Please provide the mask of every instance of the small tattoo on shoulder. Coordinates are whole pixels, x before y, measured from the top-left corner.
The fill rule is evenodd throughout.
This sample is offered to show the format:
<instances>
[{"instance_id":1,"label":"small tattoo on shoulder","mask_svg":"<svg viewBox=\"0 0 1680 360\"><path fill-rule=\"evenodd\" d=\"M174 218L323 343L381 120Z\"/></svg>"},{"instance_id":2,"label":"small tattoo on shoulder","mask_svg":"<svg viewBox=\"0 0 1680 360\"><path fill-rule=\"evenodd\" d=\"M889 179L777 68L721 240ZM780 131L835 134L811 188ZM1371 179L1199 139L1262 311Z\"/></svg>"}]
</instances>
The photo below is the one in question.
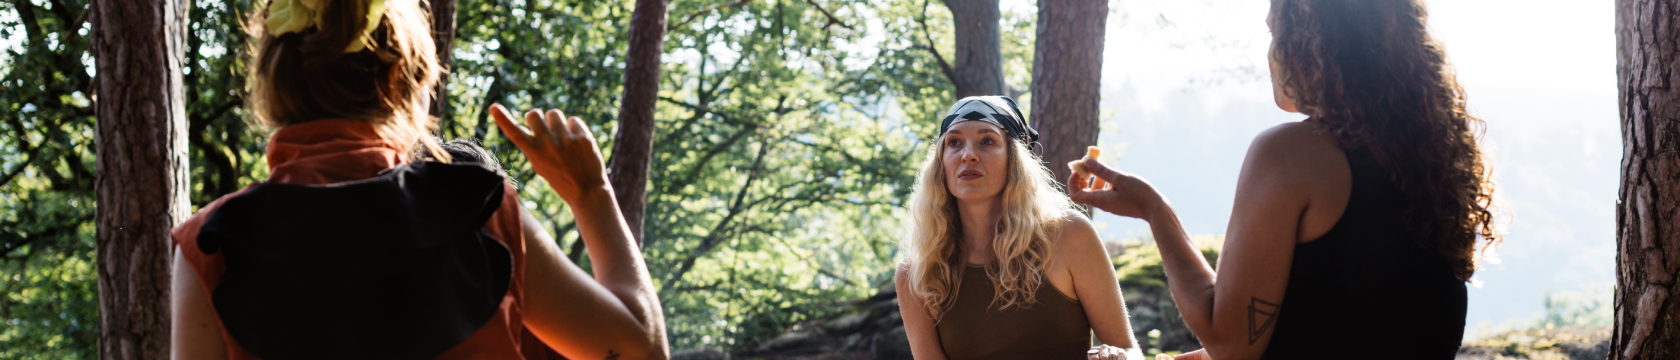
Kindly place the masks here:
<instances>
[{"instance_id":1,"label":"small tattoo on shoulder","mask_svg":"<svg viewBox=\"0 0 1680 360\"><path fill-rule=\"evenodd\" d=\"M607 357L606 355L605 360L616 360L620 358L620 354L617 353L613 350L609 349L608 352Z\"/></svg>"},{"instance_id":2,"label":"small tattoo on shoulder","mask_svg":"<svg viewBox=\"0 0 1680 360\"><path fill-rule=\"evenodd\" d=\"M1252 345L1259 340L1264 333L1273 325L1281 305L1277 303L1268 302L1251 296L1251 302L1248 308L1248 314L1249 344Z\"/></svg>"}]
</instances>

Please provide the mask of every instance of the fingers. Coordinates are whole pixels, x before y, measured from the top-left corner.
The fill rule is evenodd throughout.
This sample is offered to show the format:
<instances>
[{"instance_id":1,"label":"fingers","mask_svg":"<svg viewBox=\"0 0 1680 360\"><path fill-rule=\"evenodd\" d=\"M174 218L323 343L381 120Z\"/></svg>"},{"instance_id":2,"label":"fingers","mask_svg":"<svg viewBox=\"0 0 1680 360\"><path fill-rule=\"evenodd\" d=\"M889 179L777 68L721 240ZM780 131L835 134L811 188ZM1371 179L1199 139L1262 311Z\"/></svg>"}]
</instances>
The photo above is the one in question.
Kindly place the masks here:
<instances>
[{"instance_id":1,"label":"fingers","mask_svg":"<svg viewBox=\"0 0 1680 360\"><path fill-rule=\"evenodd\" d=\"M1209 359L1204 349L1182 354L1171 358L1171 359L1176 360L1205 360Z\"/></svg>"},{"instance_id":2,"label":"fingers","mask_svg":"<svg viewBox=\"0 0 1680 360\"><path fill-rule=\"evenodd\" d=\"M557 109L552 109L544 113L544 118L551 128L555 136L563 136L568 139L587 139L593 142L593 136L586 123L579 117L574 116L568 117L561 111Z\"/></svg>"},{"instance_id":3,"label":"fingers","mask_svg":"<svg viewBox=\"0 0 1680 360\"><path fill-rule=\"evenodd\" d=\"M537 110L530 110L525 113L526 121L532 129L533 132L537 134L535 138L540 141L551 141L554 139L561 138L560 130L555 129L556 125L560 123L553 122L546 118L545 114Z\"/></svg>"},{"instance_id":4,"label":"fingers","mask_svg":"<svg viewBox=\"0 0 1680 360\"><path fill-rule=\"evenodd\" d=\"M576 135L585 137L593 141L593 135L587 124L579 117L573 116L568 118L570 124L574 127L573 132Z\"/></svg>"},{"instance_id":5,"label":"fingers","mask_svg":"<svg viewBox=\"0 0 1680 360\"><path fill-rule=\"evenodd\" d=\"M1089 192L1083 185L1083 184L1077 173L1072 173L1067 180L1068 188L1067 192L1070 198L1075 200L1077 202L1079 196L1083 195Z\"/></svg>"},{"instance_id":6,"label":"fingers","mask_svg":"<svg viewBox=\"0 0 1680 360\"><path fill-rule=\"evenodd\" d=\"M1087 350L1087 359L1092 360L1119 360L1124 359L1125 355L1122 349L1107 345L1098 345Z\"/></svg>"},{"instance_id":7,"label":"fingers","mask_svg":"<svg viewBox=\"0 0 1680 360\"><path fill-rule=\"evenodd\" d=\"M1107 182L1113 182L1123 176L1119 172L1109 167L1095 159L1085 159L1083 165L1086 171L1092 175Z\"/></svg>"},{"instance_id":8,"label":"fingers","mask_svg":"<svg viewBox=\"0 0 1680 360\"><path fill-rule=\"evenodd\" d=\"M511 118L511 114L505 107L500 104L494 104L489 109L491 116L502 131L504 135L518 147L522 149L528 148L530 142L533 134L530 130L513 122Z\"/></svg>"}]
</instances>

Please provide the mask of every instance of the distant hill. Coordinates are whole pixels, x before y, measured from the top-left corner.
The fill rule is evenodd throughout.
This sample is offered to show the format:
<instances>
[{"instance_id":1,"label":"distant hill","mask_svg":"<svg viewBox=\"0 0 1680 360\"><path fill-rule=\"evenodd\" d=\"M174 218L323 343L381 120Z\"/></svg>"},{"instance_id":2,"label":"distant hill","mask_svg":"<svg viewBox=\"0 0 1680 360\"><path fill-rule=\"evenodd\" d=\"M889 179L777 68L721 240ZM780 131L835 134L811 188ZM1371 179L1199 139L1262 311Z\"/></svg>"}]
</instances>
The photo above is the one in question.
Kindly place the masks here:
<instances>
[{"instance_id":1,"label":"distant hill","mask_svg":"<svg viewBox=\"0 0 1680 360\"><path fill-rule=\"evenodd\" d=\"M1611 329L1607 327L1565 327L1561 328L1515 331L1496 335L1480 340L1468 342L1460 349L1457 359L1469 360L1540 359L1598 360L1607 359Z\"/></svg>"}]
</instances>

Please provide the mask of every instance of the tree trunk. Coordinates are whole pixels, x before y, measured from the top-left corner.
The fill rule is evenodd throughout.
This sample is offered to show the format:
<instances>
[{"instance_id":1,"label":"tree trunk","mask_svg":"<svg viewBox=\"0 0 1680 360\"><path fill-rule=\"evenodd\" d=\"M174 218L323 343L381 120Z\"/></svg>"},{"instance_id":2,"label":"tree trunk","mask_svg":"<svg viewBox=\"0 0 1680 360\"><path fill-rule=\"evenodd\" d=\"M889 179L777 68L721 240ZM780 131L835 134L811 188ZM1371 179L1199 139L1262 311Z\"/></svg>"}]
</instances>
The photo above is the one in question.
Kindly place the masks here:
<instances>
[{"instance_id":1,"label":"tree trunk","mask_svg":"<svg viewBox=\"0 0 1680 360\"><path fill-rule=\"evenodd\" d=\"M1675 0L1618 0L1616 18L1619 100L1624 149L1618 207L1616 317L1609 359L1680 359L1680 309L1674 296L1679 291L1675 280L1680 264L1680 174L1680 86L1680 24L1680 3Z\"/></svg>"},{"instance_id":2,"label":"tree trunk","mask_svg":"<svg viewBox=\"0 0 1680 360\"><path fill-rule=\"evenodd\" d=\"M171 261L170 229L188 216L187 128L182 73L185 26L188 0L127 0L123 1L95 1L92 5L92 47L96 70L97 231L96 244L100 308L100 354L103 359L162 359L169 358Z\"/></svg>"},{"instance_id":3,"label":"tree trunk","mask_svg":"<svg viewBox=\"0 0 1680 360\"><path fill-rule=\"evenodd\" d=\"M954 47L952 81L955 85L957 98L987 95L1007 95L1008 86L1004 78L1001 50L1000 15L999 0L942 0L953 15Z\"/></svg>"},{"instance_id":4,"label":"tree trunk","mask_svg":"<svg viewBox=\"0 0 1680 360\"><path fill-rule=\"evenodd\" d=\"M609 180L614 189L622 213L639 245L643 242L643 222L655 124L654 118L667 16L667 0L637 0L632 15L629 31L629 42L618 122L609 168Z\"/></svg>"},{"instance_id":5,"label":"tree trunk","mask_svg":"<svg viewBox=\"0 0 1680 360\"><path fill-rule=\"evenodd\" d=\"M1096 145L1098 138L1101 64L1108 4L1106 0L1039 0L1032 86L1031 124L1039 131L1044 149L1042 154L1057 182L1065 181L1071 175L1066 163L1083 157L1087 146Z\"/></svg>"},{"instance_id":6,"label":"tree trunk","mask_svg":"<svg viewBox=\"0 0 1680 360\"><path fill-rule=\"evenodd\" d=\"M452 45L455 32L455 27L457 0L429 0L433 24L433 35L438 61L446 69L452 69ZM439 131L452 128L452 116L449 112L448 73L445 73L438 81L435 87L431 105L430 114L439 119Z\"/></svg>"}]
</instances>

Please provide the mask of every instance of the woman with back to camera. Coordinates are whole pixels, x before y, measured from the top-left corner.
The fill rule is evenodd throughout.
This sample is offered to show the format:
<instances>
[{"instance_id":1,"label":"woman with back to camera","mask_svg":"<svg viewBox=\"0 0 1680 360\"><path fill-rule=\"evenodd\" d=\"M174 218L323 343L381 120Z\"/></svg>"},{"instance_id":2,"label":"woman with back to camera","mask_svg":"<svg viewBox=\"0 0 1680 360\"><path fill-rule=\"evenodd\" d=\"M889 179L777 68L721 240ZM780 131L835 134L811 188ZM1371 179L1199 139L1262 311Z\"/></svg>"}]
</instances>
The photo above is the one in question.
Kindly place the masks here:
<instances>
[{"instance_id":1,"label":"woman with back to camera","mask_svg":"<svg viewBox=\"0 0 1680 360\"><path fill-rule=\"evenodd\" d=\"M1495 210L1488 168L1477 142L1484 123L1466 112L1465 97L1439 43L1428 34L1423 0L1274 0L1267 21L1273 35L1270 59L1275 98L1280 109L1307 115L1307 120L1279 125L1256 136L1240 173L1233 210L1217 271L1209 266L1191 244L1168 201L1146 181L1087 159L1082 164L1091 174L1113 184L1111 190L1072 188L1071 199L1120 215L1148 220L1160 251L1176 305L1205 349L1179 357L1217 360L1326 358L1453 359L1461 342L1466 312L1466 283L1474 271L1478 238L1491 248L1500 240L1490 220Z\"/></svg>"},{"instance_id":2,"label":"woman with back to camera","mask_svg":"<svg viewBox=\"0 0 1680 360\"><path fill-rule=\"evenodd\" d=\"M662 311L645 265L613 198L595 142L583 120L555 111L525 113L528 129L514 124L508 111L498 104L488 109L498 125L571 209L593 262L593 278L562 256L551 238L521 205L515 189L490 166L451 159L428 134L434 122L427 114L432 89L440 74L426 13L414 0L275 0L253 17L250 108L259 122L277 129L267 147L270 178L208 204L171 232L178 247L174 262L172 352L176 359L515 359L547 346L574 359L667 358ZM440 162L410 161L410 149L417 144ZM523 341L527 330L540 341Z\"/></svg>"},{"instance_id":3,"label":"woman with back to camera","mask_svg":"<svg viewBox=\"0 0 1680 360\"><path fill-rule=\"evenodd\" d=\"M1121 359L1137 353L1112 265L1089 220L1073 209L1066 196L1058 190L1039 158L1027 149L1038 140L1010 98L994 96L964 98L950 109L919 173L910 205L913 227L902 245L905 258L894 277L904 324L915 359ZM1094 347L1090 345L1092 331L1105 345Z\"/></svg>"}]
</instances>

